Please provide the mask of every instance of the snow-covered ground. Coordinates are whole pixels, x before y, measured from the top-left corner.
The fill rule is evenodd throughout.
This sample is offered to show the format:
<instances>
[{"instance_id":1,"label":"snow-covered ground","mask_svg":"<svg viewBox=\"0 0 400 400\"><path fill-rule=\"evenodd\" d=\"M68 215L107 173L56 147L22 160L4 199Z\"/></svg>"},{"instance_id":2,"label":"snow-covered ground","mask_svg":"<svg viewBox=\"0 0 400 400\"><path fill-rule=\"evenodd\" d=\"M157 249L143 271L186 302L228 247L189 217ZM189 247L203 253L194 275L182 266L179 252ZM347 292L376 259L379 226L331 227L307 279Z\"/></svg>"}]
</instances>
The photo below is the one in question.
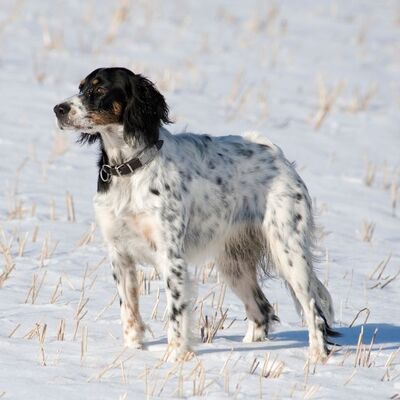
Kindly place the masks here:
<instances>
[{"instance_id":1,"label":"snow-covered ground","mask_svg":"<svg viewBox=\"0 0 400 400\"><path fill-rule=\"evenodd\" d=\"M255 1L181 1L114 1L8 0L0 3L0 253L0 399L130 399L170 397L297 399L400 399L400 393L400 67L400 5L398 1ZM324 366L307 364L307 332L280 279L265 281L264 290L282 318L266 343L241 344L246 327L243 307L229 290L225 292L211 266L197 266L198 288L193 330L200 338L201 313L211 323L227 310L227 318L211 343L197 344L195 358L184 364L161 361L166 344L164 313L165 297L162 284L150 269L143 268L142 310L152 332L147 334L148 350L123 350L118 301L100 235L93 227L92 197L96 189L96 148L80 148L71 136L56 132L52 108L60 100L76 92L79 81L95 67L122 65L149 76L165 95L176 123L171 126L172 132L191 131L219 135L257 129L279 145L296 164L311 193L318 217L321 257L318 274L332 292L336 313L336 329L343 334L340 347ZM362 327L364 346L357 345Z\"/></svg>"}]
</instances>

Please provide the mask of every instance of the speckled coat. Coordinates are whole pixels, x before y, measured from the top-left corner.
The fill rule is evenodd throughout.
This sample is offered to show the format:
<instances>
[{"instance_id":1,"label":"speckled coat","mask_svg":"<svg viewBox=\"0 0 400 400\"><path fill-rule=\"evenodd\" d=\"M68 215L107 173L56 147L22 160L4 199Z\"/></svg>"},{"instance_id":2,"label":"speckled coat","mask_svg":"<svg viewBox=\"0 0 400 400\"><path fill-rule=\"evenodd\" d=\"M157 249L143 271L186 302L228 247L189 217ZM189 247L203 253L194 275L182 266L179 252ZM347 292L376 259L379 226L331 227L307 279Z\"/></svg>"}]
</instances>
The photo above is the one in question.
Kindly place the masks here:
<instances>
[{"instance_id":1,"label":"speckled coat","mask_svg":"<svg viewBox=\"0 0 400 400\"><path fill-rule=\"evenodd\" d=\"M163 128L157 127L152 139L163 140L163 146L152 161L128 176L114 177L107 184L99 180L99 190L94 200L97 219L105 240L108 245L114 278L118 285L125 342L128 346L142 347L145 326L140 315L136 264L154 265L165 279L169 320L168 341L178 356L185 354L190 348L190 319L191 295L188 266L214 259L221 276L243 303L246 311L249 326L243 341L247 342L264 340L273 321L278 319L258 283L258 276L273 269L285 280L298 308L303 314L308 326L311 355L314 360L327 357L327 337L336 333L329 328L334 319L331 297L314 272L312 251L314 226L310 198L305 184L277 146L256 134L219 137L186 133L173 135ZM120 121L110 113L138 113L137 109L128 110L129 102L113 100L112 109L92 109L83 93L67 101L74 113L68 117L57 115L61 128L93 129L101 142L102 155L98 165L126 162L149 145L143 138L147 131L127 137L128 123L126 114ZM82 84L95 86L105 75L109 86L113 76L94 72ZM141 79L139 74L126 79ZM150 103L146 107L151 110L152 99L146 100ZM131 91L138 90L135 82Z\"/></svg>"}]
</instances>

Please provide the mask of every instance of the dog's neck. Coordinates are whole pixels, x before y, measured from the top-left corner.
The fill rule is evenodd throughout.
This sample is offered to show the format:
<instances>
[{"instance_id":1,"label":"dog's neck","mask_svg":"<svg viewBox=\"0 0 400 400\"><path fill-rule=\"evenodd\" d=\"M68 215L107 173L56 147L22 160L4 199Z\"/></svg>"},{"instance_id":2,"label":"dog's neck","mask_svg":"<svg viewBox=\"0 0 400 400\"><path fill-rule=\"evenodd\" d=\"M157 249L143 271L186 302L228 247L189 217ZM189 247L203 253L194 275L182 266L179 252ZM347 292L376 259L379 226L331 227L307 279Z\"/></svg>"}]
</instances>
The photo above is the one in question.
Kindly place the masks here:
<instances>
[{"instance_id":1,"label":"dog's neck","mask_svg":"<svg viewBox=\"0 0 400 400\"><path fill-rule=\"evenodd\" d=\"M106 153L110 164L112 165L124 163L134 158L146 147L145 144L134 138L130 139L129 143L125 140L123 126L118 124L111 124L113 125L108 125L103 129L99 130L103 142L104 150Z\"/></svg>"}]
</instances>

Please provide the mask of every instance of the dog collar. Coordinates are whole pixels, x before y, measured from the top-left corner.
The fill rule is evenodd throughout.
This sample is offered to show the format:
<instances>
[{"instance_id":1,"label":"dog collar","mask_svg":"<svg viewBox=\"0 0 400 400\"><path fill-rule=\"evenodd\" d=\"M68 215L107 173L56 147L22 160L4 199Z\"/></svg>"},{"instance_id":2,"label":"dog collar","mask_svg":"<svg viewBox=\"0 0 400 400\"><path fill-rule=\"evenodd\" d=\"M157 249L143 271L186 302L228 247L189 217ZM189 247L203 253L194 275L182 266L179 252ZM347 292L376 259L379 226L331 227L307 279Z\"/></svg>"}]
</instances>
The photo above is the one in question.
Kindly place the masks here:
<instances>
[{"instance_id":1,"label":"dog collar","mask_svg":"<svg viewBox=\"0 0 400 400\"><path fill-rule=\"evenodd\" d=\"M112 176L124 176L132 174L138 169L147 164L154 159L156 155L161 148L163 144L163 140L159 140L153 145L144 149L134 158L127 162L113 166L107 164L103 164L100 170L99 175L102 181L107 183L111 181Z\"/></svg>"}]
</instances>

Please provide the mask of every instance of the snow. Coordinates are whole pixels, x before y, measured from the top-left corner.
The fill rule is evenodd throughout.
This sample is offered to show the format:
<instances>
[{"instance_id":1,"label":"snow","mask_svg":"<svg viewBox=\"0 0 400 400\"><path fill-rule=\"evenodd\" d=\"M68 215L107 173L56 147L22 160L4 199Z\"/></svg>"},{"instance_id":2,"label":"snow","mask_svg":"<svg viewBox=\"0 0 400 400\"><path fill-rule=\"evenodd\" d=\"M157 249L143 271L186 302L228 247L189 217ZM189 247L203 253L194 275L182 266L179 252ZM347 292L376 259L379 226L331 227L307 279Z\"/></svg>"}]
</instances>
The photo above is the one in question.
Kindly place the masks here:
<instances>
[{"instance_id":1,"label":"snow","mask_svg":"<svg viewBox=\"0 0 400 400\"><path fill-rule=\"evenodd\" d=\"M43 0L34 2L3 1L0 7L0 117L1 179L0 206L1 280L0 297L0 399L130 399L160 397L256 398L335 399L400 398L400 313L399 309L400 269L400 112L399 69L400 9L397 1L351 1L318 2L309 0L276 2L242 1L60 1ZM325 365L307 365L307 332L280 279L264 281L264 291L276 306L281 320L266 343L241 344L246 328L243 307L228 288L221 309L228 312L223 330L218 331L212 343L197 343L195 358L183 364L160 361L166 348L165 299L162 283L148 268L143 268L150 289L141 296L142 313L155 337L147 333L148 350L123 350L118 301L113 301L115 290L99 231L90 236L94 216L91 201L96 189L95 148L80 148L73 137L56 131L52 108L59 101L75 93L80 80L95 67L123 65L152 79L165 95L176 123L171 126L172 132L190 131L218 135L257 130L281 147L289 159L295 162L314 200L320 229L321 263L317 266L334 299L337 330L344 335L337 341L342 345ZM205 298L202 312L211 319L215 315L221 288L214 270L207 278L207 269L199 265L197 274L206 279L197 285L196 299ZM376 329L368 366L355 366L357 343L363 325L366 352ZM277 377L259 377L266 357L284 365ZM337 94L316 130L318 112L324 89L328 98ZM66 192L73 198L76 221L67 213ZM199 337L199 303L193 318L193 332ZM65 321L65 340L56 340L61 320ZM370 241L363 240L367 224L374 227ZM156 319L151 319L159 288L160 297ZM82 306L79 325L74 339L77 309ZM365 309L354 323L350 326L359 311Z\"/></svg>"}]
</instances>

